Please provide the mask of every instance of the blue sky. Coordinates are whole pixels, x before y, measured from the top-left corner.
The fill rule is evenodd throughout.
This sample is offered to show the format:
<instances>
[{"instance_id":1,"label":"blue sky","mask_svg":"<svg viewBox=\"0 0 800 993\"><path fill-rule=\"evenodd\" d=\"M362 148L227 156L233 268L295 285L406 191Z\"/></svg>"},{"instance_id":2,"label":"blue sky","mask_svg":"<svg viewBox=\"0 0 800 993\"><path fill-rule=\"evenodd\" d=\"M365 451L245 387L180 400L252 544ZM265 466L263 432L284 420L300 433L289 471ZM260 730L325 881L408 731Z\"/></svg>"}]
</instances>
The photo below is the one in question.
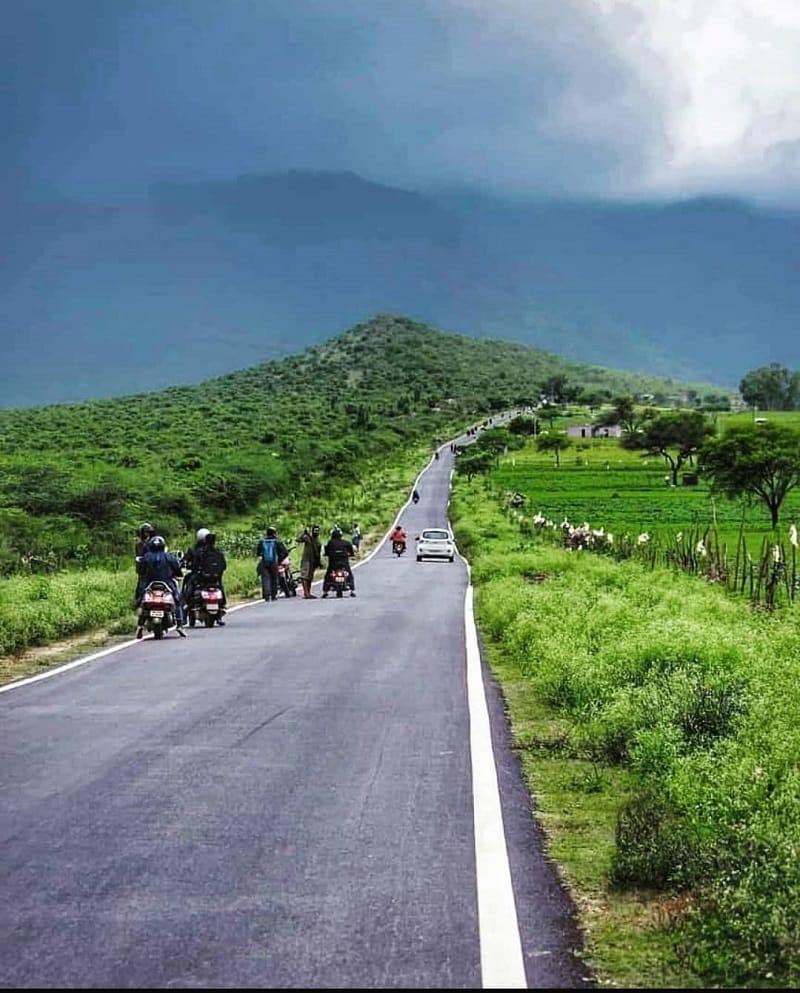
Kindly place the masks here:
<instances>
[{"instance_id":1,"label":"blue sky","mask_svg":"<svg viewBox=\"0 0 800 993\"><path fill-rule=\"evenodd\" d=\"M0 180L5 191L117 198L154 180L213 178L290 169L349 170L377 181L421 189L456 184L499 193L634 198L730 194L796 205L800 186L800 4L797 0L255 0L3 0L0 46Z\"/></svg>"}]
</instances>

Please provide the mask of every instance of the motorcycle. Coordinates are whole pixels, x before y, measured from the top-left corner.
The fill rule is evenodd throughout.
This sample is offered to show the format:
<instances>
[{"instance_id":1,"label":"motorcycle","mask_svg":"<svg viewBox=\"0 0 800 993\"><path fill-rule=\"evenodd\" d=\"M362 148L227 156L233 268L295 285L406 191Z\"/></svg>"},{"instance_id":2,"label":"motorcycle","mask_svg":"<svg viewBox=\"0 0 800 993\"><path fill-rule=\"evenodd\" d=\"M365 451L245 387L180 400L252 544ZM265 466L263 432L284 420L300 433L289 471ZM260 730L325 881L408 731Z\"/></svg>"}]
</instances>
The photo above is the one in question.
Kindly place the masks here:
<instances>
[{"instance_id":1,"label":"motorcycle","mask_svg":"<svg viewBox=\"0 0 800 993\"><path fill-rule=\"evenodd\" d=\"M392 550L398 557L403 554L406 550L406 542L398 540L394 540L392 544Z\"/></svg>"},{"instance_id":2,"label":"motorcycle","mask_svg":"<svg viewBox=\"0 0 800 993\"><path fill-rule=\"evenodd\" d=\"M216 584L206 583L195 587L186 604L186 614L190 628L195 626L199 622L203 623L206 628L211 628L224 614L222 607L222 592Z\"/></svg>"},{"instance_id":3,"label":"motorcycle","mask_svg":"<svg viewBox=\"0 0 800 993\"><path fill-rule=\"evenodd\" d=\"M176 626L177 622L175 600L168 584L162 581L156 580L148 584L142 595L139 607L137 638L140 638L145 630L151 633L156 640L161 639L167 631Z\"/></svg>"},{"instance_id":4,"label":"motorcycle","mask_svg":"<svg viewBox=\"0 0 800 993\"><path fill-rule=\"evenodd\" d=\"M341 598L346 590L349 586L349 574L344 568L334 568L331 573L330 582L330 589L334 591L337 598Z\"/></svg>"},{"instance_id":5,"label":"motorcycle","mask_svg":"<svg viewBox=\"0 0 800 993\"><path fill-rule=\"evenodd\" d=\"M293 574L289 557L287 555L278 565L278 584L285 597L297 597L297 582Z\"/></svg>"}]
</instances>

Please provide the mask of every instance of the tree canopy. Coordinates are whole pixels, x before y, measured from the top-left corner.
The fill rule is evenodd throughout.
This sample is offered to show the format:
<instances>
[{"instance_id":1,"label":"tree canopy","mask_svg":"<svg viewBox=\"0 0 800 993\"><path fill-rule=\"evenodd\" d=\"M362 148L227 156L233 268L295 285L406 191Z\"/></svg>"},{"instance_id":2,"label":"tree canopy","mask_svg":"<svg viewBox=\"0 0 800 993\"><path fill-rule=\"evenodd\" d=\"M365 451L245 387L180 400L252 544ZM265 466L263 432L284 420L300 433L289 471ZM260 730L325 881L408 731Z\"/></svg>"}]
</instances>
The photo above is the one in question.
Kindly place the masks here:
<instances>
[{"instance_id":1,"label":"tree canopy","mask_svg":"<svg viewBox=\"0 0 800 993\"><path fill-rule=\"evenodd\" d=\"M773 363L768 366L758 368L747 373L741 381L739 389L745 402L762 410L794 410L800 408L800 372L793 372L777 363Z\"/></svg>"},{"instance_id":2,"label":"tree canopy","mask_svg":"<svg viewBox=\"0 0 800 993\"><path fill-rule=\"evenodd\" d=\"M724 494L730 499L743 497L763 501L769 511L773 528L778 526L780 507L787 493L800 483L800 431L789 426L768 422L764 424L732 424L722 436L710 439L704 445L699 455L700 470L712 480L712 490Z\"/></svg>"},{"instance_id":3,"label":"tree canopy","mask_svg":"<svg viewBox=\"0 0 800 993\"><path fill-rule=\"evenodd\" d=\"M663 413L644 422L641 429L627 433L621 439L622 447L631 450L642 450L647 454L661 455L670 466L673 485L677 485L679 472L683 465L698 453L703 444L714 432L713 424L699 411L678 410Z\"/></svg>"},{"instance_id":4,"label":"tree canopy","mask_svg":"<svg viewBox=\"0 0 800 993\"><path fill-rule=\"evenodd\" d=\"M570 447L573 443L571 438L564 434L557 432L544 432L536 436L536 446L538 451L545 452L553 452L556 466L560 466L560 453Z\"/></svg>"}]
</instances>

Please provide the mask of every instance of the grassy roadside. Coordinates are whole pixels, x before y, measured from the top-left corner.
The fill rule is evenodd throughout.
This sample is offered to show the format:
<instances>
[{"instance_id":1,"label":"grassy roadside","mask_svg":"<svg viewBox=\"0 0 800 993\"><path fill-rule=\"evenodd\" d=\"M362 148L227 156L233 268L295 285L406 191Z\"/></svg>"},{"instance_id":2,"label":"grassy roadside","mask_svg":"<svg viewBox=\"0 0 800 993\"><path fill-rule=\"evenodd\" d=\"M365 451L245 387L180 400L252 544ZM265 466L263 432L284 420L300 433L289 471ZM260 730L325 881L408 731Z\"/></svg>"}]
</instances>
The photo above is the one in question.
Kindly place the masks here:
<instances>
[{"instance_id":1,"label":"grassy roadside","mask_svg":"<svg viewBox=\"0 0 800 993\"><path fill-rule=\"evenodd\" d=\"M132 566L116 571L92 569L80 572L0 579L0 685L53 668L107 646L127 640L134 634L134 615L129 602L136 578ZM242 537L262 534L267 519L276 522L288 545L304 524L319 521L324 528L339 522L345 528L358 519L362 530L361 557L368 553L384 536L408 496L412 484L429 459L429 447L420 444L390 466L380 467L371 475L298 513L297 507L272 505L253 515L217 525L225 549L224 537L246 549L244 558L228 551L228 568L225 579L230 606L258 598L259 588L250 547L255 542ZM291 553L296 568L299 563L299 551Z\"/></svg>"},{"instance_id":2,"label":"grassy roadside","mask_svg":"<svg viewBox=\"0 0 800 993\"><path fill-rule=\"evenodd\" d=\"M490 488L483 479L472 482L456 481L450 514L461 550L470 560L475 591L476 620L481 631L485 657L504 693L514 748L519 753L536 817L547 838L548 849L574 899L587 941L586 961L601 985L616 988L704 988L705 984L683 964L676 953L670 932L662 926L670 920L674 908L662 893L616 889L608 883L618 817L631 792L633 781L626 769L601 762L576 743L574 725L545 702L520 667L518 657L492 629L494 623L492 598L499 594L491 570L481 559L519 558L519 529L501 512ZM518 576L513 582L536 584L541 578L533 566L526 577Z\"/></svg>"}]
</instances>

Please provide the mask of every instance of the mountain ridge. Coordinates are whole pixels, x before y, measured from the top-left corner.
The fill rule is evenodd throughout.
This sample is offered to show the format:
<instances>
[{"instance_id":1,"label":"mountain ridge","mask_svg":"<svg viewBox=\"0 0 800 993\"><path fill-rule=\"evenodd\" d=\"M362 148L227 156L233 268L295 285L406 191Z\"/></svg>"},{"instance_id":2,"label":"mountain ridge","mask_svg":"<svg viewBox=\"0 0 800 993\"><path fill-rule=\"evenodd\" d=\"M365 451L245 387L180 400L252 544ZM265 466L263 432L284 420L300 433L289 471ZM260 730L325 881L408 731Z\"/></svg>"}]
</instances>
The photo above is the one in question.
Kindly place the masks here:
<instances>
[{"instance_id":1,"label":"mountain ridge","mask_svg":"<svg viewBox=\"0 0 800 993\"><path fill-rule=\"evenodd\" d=\"M581 361L676 378L734 386L748 370L773 361L800 366L795 317L800 305L800 213L765 210L737 200L703 198L659 205L545 200L511 201L474 193L408 191L365 180L355 174L295 172L195 183L176 181L154 185L142 198L115 205L67 202L4 204L13 249L0 264L0 325L6 333L6 362L0 373L0 404L22 406L123 394L190 382L291 353L378 313L401 313L453 333L515 341Z\"/></svg>"}]
</instances>

